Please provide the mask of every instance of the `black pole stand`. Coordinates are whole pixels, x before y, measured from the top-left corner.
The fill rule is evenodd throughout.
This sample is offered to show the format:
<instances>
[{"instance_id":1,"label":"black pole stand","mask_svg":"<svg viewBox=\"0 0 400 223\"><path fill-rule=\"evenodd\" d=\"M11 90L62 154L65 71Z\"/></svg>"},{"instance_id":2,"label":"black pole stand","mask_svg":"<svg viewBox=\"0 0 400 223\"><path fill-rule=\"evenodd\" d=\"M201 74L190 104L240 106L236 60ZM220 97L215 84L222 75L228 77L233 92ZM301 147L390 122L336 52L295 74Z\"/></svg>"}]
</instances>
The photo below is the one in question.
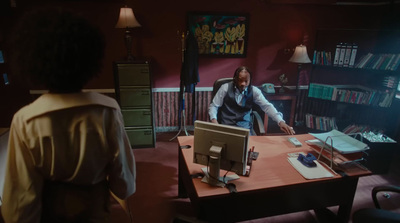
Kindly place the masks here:
<instances>
[{"instance_id":1,"label":"black pole stand","mask_svg":"<svg viewBox=\"0 0 400 223\"><path fill-rule=\"evenodd\" d=\"M179 105L180 114L178 114L178 117L180 117L180 120L178 120L179 124L179 129L177 134L172 138L168 141L171 141L178 137L181 133L183 131L187 137L188 136L191 135L187 132L185 121L186 123L185 109L185 105L184 88L184 84L181 80L180 86L180 90L179 101L180 104ZM184 61L185 45L185 38L186 40L185 32L182 32L182 64Z\"/></svg>"}]
</instances>

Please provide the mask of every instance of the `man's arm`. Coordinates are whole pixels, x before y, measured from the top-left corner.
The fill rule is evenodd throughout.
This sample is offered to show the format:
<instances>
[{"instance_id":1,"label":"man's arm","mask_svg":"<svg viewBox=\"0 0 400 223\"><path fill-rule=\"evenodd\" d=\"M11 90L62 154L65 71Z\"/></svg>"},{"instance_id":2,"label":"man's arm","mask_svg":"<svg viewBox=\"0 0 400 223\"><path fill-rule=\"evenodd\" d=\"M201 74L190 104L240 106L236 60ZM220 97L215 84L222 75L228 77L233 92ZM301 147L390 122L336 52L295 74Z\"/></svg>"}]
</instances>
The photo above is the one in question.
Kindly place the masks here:
<instances>
[{"instance_id":1,"label":"man's arm","mask_svg":"<svg viewBox=\"0 0 400 223\"><path fill-rule=\"evenodd\" d=\"M253 98L255 103L260 106L261 109L270 117L275 121L277 122L281 130L286 133L291 135L295 134L295 132L291 126L287 125L285 121L283 120L283 116L281 112L278 112L274 105L267 100L262 93L260 89L254 86L253 87Z\"/></svg>"},{"instance_id":2,"label":"man's arm","mask_svg":"<svg viewBox=\"0 0 400 223\"><path fill-rule=\"evenodd\" d=\"M228 88L228 84L226 83L221 86L214 97L211 104L209 106L209 114L211 122L218 124L217 117L218 111L221 106L222 106L224 98L227 92Z\"/></svg>"}]
</instances>

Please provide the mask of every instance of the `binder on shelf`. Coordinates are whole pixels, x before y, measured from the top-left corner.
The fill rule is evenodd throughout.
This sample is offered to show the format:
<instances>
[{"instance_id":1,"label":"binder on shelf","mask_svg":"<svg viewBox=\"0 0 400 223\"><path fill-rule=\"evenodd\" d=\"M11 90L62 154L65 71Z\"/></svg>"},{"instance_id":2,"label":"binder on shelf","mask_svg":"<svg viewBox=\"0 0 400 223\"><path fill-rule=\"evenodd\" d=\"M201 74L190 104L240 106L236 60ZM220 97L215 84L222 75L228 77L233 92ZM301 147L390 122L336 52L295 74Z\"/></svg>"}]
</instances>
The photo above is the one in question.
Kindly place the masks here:
<instances>
[{"instance_id":1,"label":"binder on shelf","mask_svg":"<svg viewBox=\"0 0 400 223\"><path fill-rule=\"evenodd\" d=\"M352 46L351 44L347 44L346 47L344 58L343 67L349 67L349 64L351 56L352 50Z\"/></svg>"},{"instance_id":2,"label":"binder on shelf","mask_svg":"<svg viewBox=\"0 0 400 223\"><path fill-rule=\"evenodd\" d=\"M339 59L338 66L342 66L344 65L344 61L347 47L347 44L346 43L341 45L343 46L340 49L340 54Z\"/></svg>"},{"instance_id":3,"label":"binder on shelf","mask_svg":"<svg viewBox=\"0 0 400 223\"><path fill-rule=\"evenodd\" d=\"M349 67L354 67L357 53L358 47L358 45L354 44L353 43L352 47L350 59L349 63Z\"/></svg>"},{"instance_id":4,"label":"binder on shelf","mask_svg":"<svg viewBox=\"0 0 400 223\"><path fill-rule=\"evenodd\" d=\"M340 43L336 45L335 53L334 57L333 66L337 66L339 65L339 61L341 49L342 47L342 43Z\"/></svg>"}]
</instances>

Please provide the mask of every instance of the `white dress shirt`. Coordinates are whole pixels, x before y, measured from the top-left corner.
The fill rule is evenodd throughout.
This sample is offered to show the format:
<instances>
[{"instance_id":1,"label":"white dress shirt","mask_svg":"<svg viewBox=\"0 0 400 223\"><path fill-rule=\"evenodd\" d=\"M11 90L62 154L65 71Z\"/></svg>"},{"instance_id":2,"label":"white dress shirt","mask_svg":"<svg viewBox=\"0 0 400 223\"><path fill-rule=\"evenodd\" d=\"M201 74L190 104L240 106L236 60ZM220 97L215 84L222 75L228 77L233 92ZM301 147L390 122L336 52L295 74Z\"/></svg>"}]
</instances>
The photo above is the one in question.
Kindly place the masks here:
<instances>
[{"instance_id":1,"label":"white dress shirt","mask_svg":"<svg viewBox=\"0 0 400 223\"><path fill-rule=\"evenodd\" d=\"M262 110L271 118L278 123L284 121L282 113L277 111L273 104L272 104L265 98L260 89L254 86L251 86L253 91L253 100L255 104L259 105ZM220 88L214 97L209 107L209 112L210 120L217 118L218 109L223 105L224 97L226 96L228 89L228 83L224 83ZM239 89L235 88L235 98L238 105L242 105L243 95L247 89L241 93Z\"/></svg>"},{"instance_id":2,"label":"white dress shirt","mask_svg":"<svg viewBox=\"0 0 400 223\"><path fill-rule=\"evenodd\" d=\"M136 170L134 156L124 128L122 116L119 106L114 99L97 93L91 92L87 93L61 94L44 94L32 103L22 108L14 115L10 130L3 201L1 209L5 222L32 223L39 223L41 215L42 188L45 180L64 182L81 185L94 185L107 179L109 183L109 188L117 197L124 199L134 193L136 189Z\"/></svg>"}]
</instances>

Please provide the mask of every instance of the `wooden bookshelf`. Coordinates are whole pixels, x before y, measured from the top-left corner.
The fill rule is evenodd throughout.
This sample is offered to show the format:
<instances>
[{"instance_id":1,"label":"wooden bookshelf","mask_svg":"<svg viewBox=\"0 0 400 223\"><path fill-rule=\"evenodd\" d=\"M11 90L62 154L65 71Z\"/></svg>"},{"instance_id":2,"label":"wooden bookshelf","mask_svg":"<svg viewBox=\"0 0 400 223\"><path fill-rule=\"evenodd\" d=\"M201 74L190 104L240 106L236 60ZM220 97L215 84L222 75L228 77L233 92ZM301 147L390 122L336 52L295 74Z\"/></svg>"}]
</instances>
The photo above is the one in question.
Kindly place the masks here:
<instances>
[{"instance_id":1,"label":"wooden bookshelf","mask_svg":"<svg viewBox=\"0 0 400 223\"><path fill-rule=\"evenodd\" d=\"M321 29L317 31L314 53L313 64L311 72L308 97L312 104L309 109L307 117L318 117L322 120L328 120L335 119L339 131L352 124L370 125L372 129L380 129L390 136L394 136L397 130L398 116L394 108L398 108L399 100L395 96L399 94L398 85L400 74L397 63L400 63L400 31L388 30L355 30L333 29Z\"/></svg>"}]
</instances>

